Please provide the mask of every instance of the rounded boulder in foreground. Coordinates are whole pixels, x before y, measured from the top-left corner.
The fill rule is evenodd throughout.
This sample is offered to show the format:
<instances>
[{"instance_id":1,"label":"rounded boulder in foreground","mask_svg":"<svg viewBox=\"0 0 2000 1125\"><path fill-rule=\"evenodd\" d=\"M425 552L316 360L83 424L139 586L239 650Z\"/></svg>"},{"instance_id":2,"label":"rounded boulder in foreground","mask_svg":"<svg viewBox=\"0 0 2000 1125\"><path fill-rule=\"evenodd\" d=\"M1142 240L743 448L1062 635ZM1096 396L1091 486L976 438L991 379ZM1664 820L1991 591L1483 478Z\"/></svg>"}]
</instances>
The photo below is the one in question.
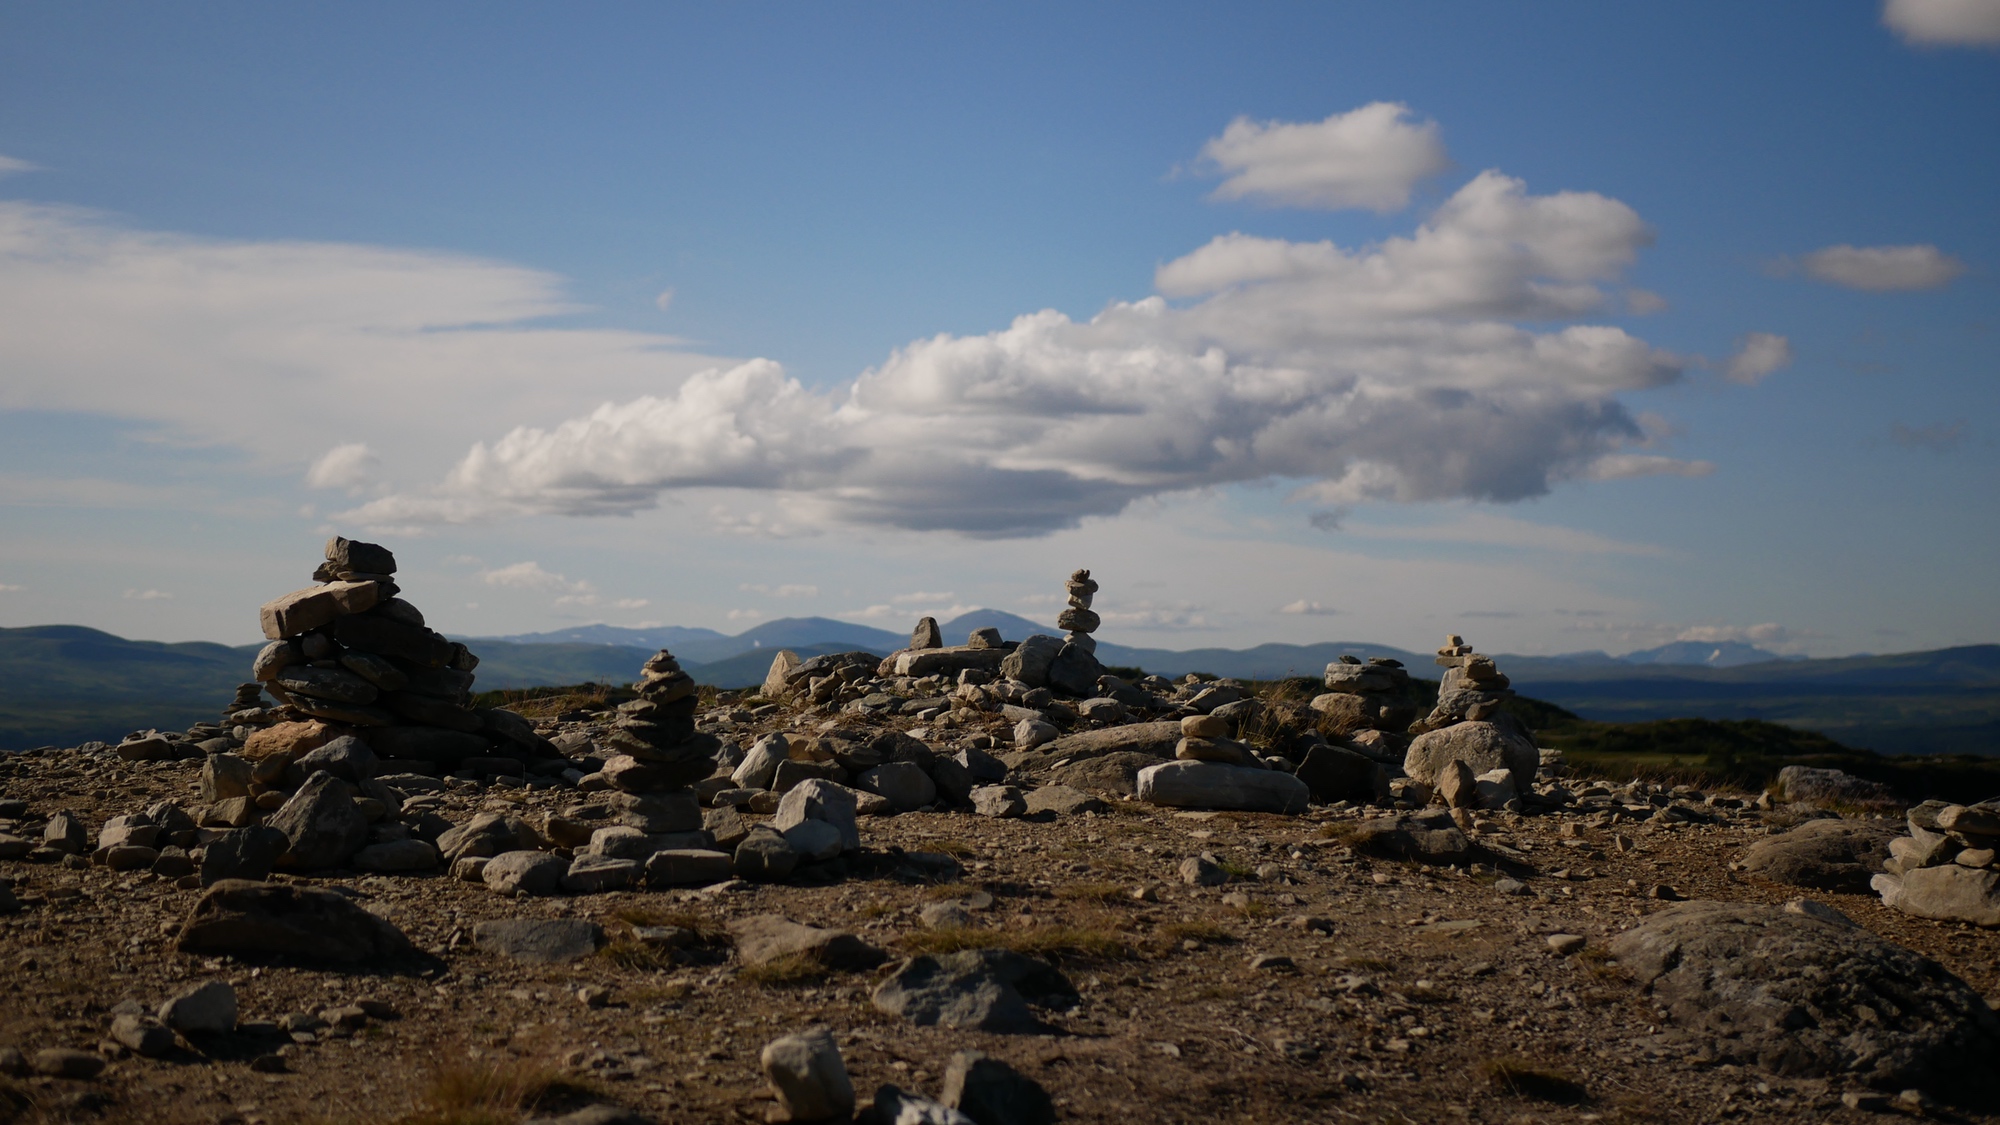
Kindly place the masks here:
<instances>
[{"instance_id":1,"label":"rounded boulder in foreground","mask_svg":"<svg viewBox=\"0 0 2000 1125\"><path fill-rule=\"evenodd\" d=\"M1935 962L1842 920L1760 904L1691 902L1666 909L1610 941L1610 952L1676 1024L1713 1042L1715 1055L1790 1076L1848 1076L1884 1089L1919 1088L1939 1095L1988 1102L2000 1088L1990 1066L2000 1048L2000 1019L1971 987Z\"/></svg>"},{"instance_id":2,"label":"rounded boulder in foreground","mask_svg":"<svg viewBox=\"0 0 2000 1125\"><path fill-rule=\"evenodd\" d=\"M1428 786L1435 786L1440 770L1451 761L1464 761L1476 775L1503 768L1513 772L1517 792L1529 792L1540 767L1540 752L1530 739L1498 724L1481 721L1466 721L1420 735L1411 744L1406 754L1404 768L1406 775Z\"/></svg>"}]
</instances>

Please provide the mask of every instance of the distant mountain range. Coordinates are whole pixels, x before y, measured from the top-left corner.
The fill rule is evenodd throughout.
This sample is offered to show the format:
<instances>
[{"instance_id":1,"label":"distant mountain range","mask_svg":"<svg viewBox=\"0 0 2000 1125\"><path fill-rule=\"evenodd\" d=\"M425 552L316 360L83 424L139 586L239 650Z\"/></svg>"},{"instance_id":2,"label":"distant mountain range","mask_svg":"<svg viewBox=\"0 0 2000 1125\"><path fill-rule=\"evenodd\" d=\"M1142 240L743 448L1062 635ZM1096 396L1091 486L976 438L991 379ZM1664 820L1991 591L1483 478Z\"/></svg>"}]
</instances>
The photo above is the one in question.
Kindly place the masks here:
<instances>
[{"instance_id":1,"label":"distant mountain range","mask_svg":"<svg viewBox=\"0 0 2000 1125\"><path fill-rule=\"evenodd\" d=\"M1825 733L1849 745L1891 753L2000 753L2000 646L1975 646L1915 653L1820 660L1785 658L1742 644L1677 643L1617 658L1597 651L1548 657L1496 656L1517 690L1595 720L1626 721L1679 717L1766 719ZM175 728L218 716L259 646L132 641L86 627L55 625L0 630L0 750L115 738L143 727ZM908 634L827 618L807 617L772 620L733 636L699 628L628 629L601 625L544 633L465 639L481 658L476 687L485 690L631 680L644 660L664 646L701 682L732 688L760 684L777 649L789 648L804 656L855 649L884 654L905 646ZM1192 671L1254 680L1317 675L1343 654L1400 659L1419 677L1436 674L1430 656L1372 642L1336 641L1308 645L1266 644L1247 649L1168 650L1099 643L1103 663L1176 677ZM973 629L994 625L1010 641L1056 629L1004 611L977 610L941 624L947 643L961 643Z\"/></svg>"}]
</instances>

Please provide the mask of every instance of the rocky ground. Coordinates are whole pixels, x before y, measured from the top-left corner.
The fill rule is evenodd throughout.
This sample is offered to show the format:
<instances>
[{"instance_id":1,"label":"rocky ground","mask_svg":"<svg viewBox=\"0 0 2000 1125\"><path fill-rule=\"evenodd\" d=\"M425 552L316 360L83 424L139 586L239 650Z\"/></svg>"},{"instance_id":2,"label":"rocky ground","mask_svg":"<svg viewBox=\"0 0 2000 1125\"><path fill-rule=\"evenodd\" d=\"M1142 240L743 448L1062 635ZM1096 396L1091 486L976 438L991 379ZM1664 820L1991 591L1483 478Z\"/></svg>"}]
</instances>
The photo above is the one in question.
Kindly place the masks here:
<instances>
[{"instance_id":1,"label":"rocky ground","mask_svg":"<svg viewBox=\"0 0 2000 1125\"><path fill-rule=\"evenodd\" d=\"M1983 996L2000 995L1996 932L1892 912L1869 890L1807 890L1733 868L1750 847L1820 812L1734 796L1566 779L1565 807L1459 813L1473 848L1431 866L1400 857L1369 829L1392 810L1342 803L1294 815L1174 810L1137 802L1113 780L1089 802L1061 794L1030 817L983 817L966 808L861 817L862 849L772 883L733 879L702 888L510 897L447 872L274 874L278 885L333 888L406 933L414 954L347 965L177 952L176 939L203 891L197 878L115 870L82 857L0 859L17 910L1 916L0 1119L195 1122L474 1122L556 1117L590 1105L615 1105L638 1121L697 1122L783 1118L759 1060L765 1043L818 1024L829 1028L863 1106L885 1083L937 1097L955 1052L984 1051L1046 1090L1060 1121L1856 1121L1905 1112L1984 1122L2000 1114L1865 1082L1865 1065L1826 1075L1764 1048L1854 1013L1779 1014L1723 1034L1701 1023L1710 1001L1643 987L1618 936L1686 899L1777 906L1804 897L1834 908L1866 931L1932 960ZM0 832L35 838L58 809L91 828L159 801L196 802L201 760L137 761L66 751L0 758ZM1054 966L1073 997L1028 994L1032 1024L1001 1032L928 1025L884 1009L877 992L909 982L908 957L978 948L1018 950ZM238 1007L232 1032L187 1031L134 1054L113 1024L212 979L233 985ZM594 921L605 944L595 955L547 963L520 960L477 938L480 922L520 918ZM427 810L457 825L494 810L535 822L580 800L568 785L516 787L462 780L436 797ZM850 721L721 700L703 722L746 747L761 734ZM860 938L803 956L759 940L773 915ZM1894 1034L1933 1032L1913 1001L1859 1017ZM1020 755L1009 783L1077 780L1075 765ZM959 724L948 739L1006 743L1007 719ZM556 743L594 726L574 716L538 724Z\"/></svg>"}]
</instances>

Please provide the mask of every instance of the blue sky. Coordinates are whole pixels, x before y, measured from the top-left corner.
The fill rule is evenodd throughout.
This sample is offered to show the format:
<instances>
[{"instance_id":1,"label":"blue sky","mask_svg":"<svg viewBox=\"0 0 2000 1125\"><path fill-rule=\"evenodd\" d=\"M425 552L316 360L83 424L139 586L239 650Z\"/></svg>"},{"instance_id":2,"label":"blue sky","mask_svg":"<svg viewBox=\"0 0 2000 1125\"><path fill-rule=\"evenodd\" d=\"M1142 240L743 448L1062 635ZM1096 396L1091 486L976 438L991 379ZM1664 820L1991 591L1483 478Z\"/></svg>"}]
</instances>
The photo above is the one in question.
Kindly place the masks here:
<instances>
[{"instance_id":1,"label":"blue sky","mask_svg":"<svg viewBox=\"0 0 2000 1125\"><path fill-rule=\"evenodd\" d=\"M0 625L76 621L153 639L249 639L256 603L301 582L328 530L389 541L405 561L408 595L451 632L516 632L595 620L742 627L773 616L819 613L890 625L975 604L1045 615L1068 569L1098 569L1109 637L1166 647L1354 637L1418 647L1454 629L1489 651L1629 650L1685 636L1825 655L1991 641L2000 630L1994 376L2000 373L2000 5L1983 0L1897 0L1884 4L1056 6L591 5L0 6L0 332Z\"/></svg>"}]
</instances>

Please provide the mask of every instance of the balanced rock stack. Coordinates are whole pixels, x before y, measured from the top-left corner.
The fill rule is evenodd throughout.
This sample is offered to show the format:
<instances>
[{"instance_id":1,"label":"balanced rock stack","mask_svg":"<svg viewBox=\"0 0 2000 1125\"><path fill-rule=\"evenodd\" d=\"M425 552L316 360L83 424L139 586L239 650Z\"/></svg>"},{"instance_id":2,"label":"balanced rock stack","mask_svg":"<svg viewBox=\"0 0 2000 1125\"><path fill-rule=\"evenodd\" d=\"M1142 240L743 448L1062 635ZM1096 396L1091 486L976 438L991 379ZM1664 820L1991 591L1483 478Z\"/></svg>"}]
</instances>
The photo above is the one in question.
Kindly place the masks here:
<instances>
[{"instance_id":1,"label":"balanced rock stack","mask_svg":"<svg viewBox=\"0 0 2000 1125\"><path fill-rule=\"evenodd\" d=\"M469 709L476 657L464 647L425 627L422 612L397 596L395 556L385 547L336 537L327 542L324 561L312 576L320 584L290 593L261 607L262 628L270 641L253 660L253 677L298 717L363 728L367 742L379 757L444 762L486 755L494 742L540 741L516 718Z\"/></svg>"},{"instance_id":2,"label":"balanced rock stack","mask_svg":"<svg viewBox=\"0 0 2000 1125\"><path fill-rule=\"evenodd\" d=\"M1407 701L1411 680L1400 661L1388 658L1374 658L1364 663L1356 656L1345 655L1326 666L1324 680L1327 692L1314 698L1309 706L1325 716L1334 733L1344 735L1367 729L1399 733L1407 729L1415 717L1415 708Z\"/></svg>"},{"instance_id":3,"label":"balanced rock stack","mask_svg":"<svg viewBox=\"0 0 2000 1125\"><path fill-rule=\"evenodd\" d=\"M669 651L663 649L644 663L640 680L633 685L640 698L618 705L618 717L600 744L617 752L601 769L611 787L627 793L658 794L678 792L714 773L720 740L696 729L697 687Z\"/></svg>"},{"instance_id":4,"label":"balanced rock stack","mask_svg":"<svg viewBox=\"0 0 2000 1125\"><path fill-rule=\"evenodd\" d=\"M1910 808L1905 816L1909 835L1890 840L1890 858L1884 863L1885 873L1874 875L1871 885L1886 906L1922 917L1963 922L1989 927L2000 926L2000 870L1996 870L1996 855L2000 855L2000 798L1968 806L1932 800Z\"/></svg>"},{"instance_id":5,"label":"balanced rock stack","mask_svg":"<svg viewBox=\"0 0 2000 1125\"><path fill-rule=\"evenodd\" d=\"M1445 646L1438 650L1435 663L1444 668L1436 706L1424 722L1425 728L1432 729L1467 720L1484 720L1499 712L1501 702L1514 695L1508 677L1500 673L1492 657L1476 653L1456 634L1448 636Z\"/></svg>"},{"instance_id":6,"label":"balanced rock stack","mask_svg":"<svg viewBox=\"0 0 2000 1125\"><path fill-rule=\"evenodd\" d=\"M1049 665L1047 675L1048 686L1082 698L1098 695L1098 681L1107 671L1095 656L1097 643L1092 635L1101 624L1101 618L1090 608L1100 585L1092 579L1087 568L1072 572L1066 584L1068 606L1057 618L1058 627L1066 631L1060 648Z\"/></svg>"}]
</instances>

